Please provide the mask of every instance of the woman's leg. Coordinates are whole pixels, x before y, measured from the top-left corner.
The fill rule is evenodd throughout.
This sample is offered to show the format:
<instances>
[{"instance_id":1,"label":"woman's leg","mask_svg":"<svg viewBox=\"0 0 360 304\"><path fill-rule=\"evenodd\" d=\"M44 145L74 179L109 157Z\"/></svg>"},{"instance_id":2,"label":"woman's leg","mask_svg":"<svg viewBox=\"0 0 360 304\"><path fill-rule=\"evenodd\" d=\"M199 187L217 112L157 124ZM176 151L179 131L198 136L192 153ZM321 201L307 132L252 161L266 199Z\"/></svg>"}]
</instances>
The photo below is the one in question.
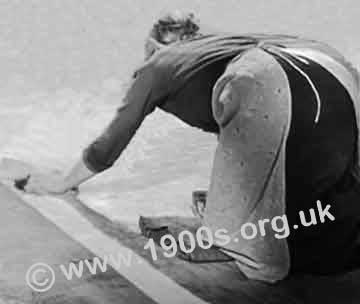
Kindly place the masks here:
<instances>
[{"instance_id":1,"label":"woman's leg","mask_svg":"<svg viewBox=\"0 0 360 304\"><path fill-rule=\"evenodd\" d=\"M286 140L290 125L290 90L286 74L274 57L259 49L252 49L231 62L224 74L215 85L213 95L213 112L220 129L219 142L216 152L204 219L204 223L214 231L225 228L231 237L231 242L223 247L235 257L241 270L250 278L268 281L275 281L281 279L287 275L290 263L287 242L284 236L276 236L270 225L270 220L285 215L285 156Z\"/></svg>"}]
</instances>

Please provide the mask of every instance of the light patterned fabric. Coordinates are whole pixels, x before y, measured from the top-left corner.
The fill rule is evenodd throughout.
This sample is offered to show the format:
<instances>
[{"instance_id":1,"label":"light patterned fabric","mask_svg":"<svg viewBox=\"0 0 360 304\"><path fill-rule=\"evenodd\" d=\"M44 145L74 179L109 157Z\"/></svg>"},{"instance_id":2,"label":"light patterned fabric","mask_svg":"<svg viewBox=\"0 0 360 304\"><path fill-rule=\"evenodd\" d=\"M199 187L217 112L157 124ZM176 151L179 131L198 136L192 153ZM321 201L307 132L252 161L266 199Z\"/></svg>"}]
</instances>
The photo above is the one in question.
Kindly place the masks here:
<instances>
[{"instance_id":1,"label":"light patterned fabric","mask_svg":"<svg viewBox=\"0 0 360 304\"><path fill-rule=\"evenodd\" d=\"M260 49L255 48L246 52L233 61L214 87L213 98L213 108L214 116L220 127L219 143L216 152L204 221L213 231L220 229L226 229L231 236L232 242L224 247L228 253L236 258L240 268L249 278L263 280L272 282L284 278L288 273L290 262L286 239L276 239L269 225L265 226L266 236L259 235L249 241L241 236L241 226L247 222L257 224L258 220L266 219L285 214L285 157L286 139L289 131L291 106L291 95L286 74L277 61L271 55Z\"/></svg>"}]
</instances>

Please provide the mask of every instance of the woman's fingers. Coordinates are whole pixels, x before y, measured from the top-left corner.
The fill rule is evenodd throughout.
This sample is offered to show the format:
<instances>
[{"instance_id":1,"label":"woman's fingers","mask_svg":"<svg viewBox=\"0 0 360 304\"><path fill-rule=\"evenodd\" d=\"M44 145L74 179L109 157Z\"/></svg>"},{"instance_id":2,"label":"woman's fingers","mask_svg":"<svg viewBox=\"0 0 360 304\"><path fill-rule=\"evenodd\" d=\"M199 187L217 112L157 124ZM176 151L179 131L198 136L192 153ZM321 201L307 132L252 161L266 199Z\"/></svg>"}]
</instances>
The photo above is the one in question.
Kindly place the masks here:
<instances>
[{"instance_id":1,"label":"woman's fingers","mask_svg":"<svg viewBox=\"0 0 360 304\"><path fill-rule=\"evenodd\" d=\"M39 176L34 175L29 178L27 183L24 188L24 192L42 195L51 193L51 190L48 184L49 182L49 177L43 176L37 175Z\"/></svg>"},{"instance_id":2,"label":"woman's fingers","mask_svg":"<svg viewBox=\"0 0 360 304\"><path fill-rule=\"evenodd\" d=\"M26 186L25 184L24 191L28 193L39 194L45 194L46 192L45 190L39 182L38 180L30 178L30 179Z\"/></svg>"}]
</instances>

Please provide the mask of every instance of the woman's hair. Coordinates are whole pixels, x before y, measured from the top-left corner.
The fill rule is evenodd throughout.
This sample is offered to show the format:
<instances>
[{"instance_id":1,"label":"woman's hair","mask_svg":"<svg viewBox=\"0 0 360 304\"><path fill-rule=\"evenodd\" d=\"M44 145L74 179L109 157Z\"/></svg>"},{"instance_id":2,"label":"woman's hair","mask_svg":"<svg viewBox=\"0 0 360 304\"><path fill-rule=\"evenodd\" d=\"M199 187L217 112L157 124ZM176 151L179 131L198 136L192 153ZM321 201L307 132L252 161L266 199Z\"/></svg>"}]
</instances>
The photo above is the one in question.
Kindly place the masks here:
<instances>
[{"instance_id":1,"label":"woman's hair","mask_svg":"<svg viewBox=\"0 0 360 304\"><path fill-rule=\"evenodd\" d=\"M168 13L159 18L153 27L149 35L158 42L164 44L168 44L163 38L167 33L172 32L178 32L180 40L191 38L198 35L199 27L199 23L196 19L194 13L186 13L178 11L173 11L175 12Z\"/></svg>"}]
</instances>

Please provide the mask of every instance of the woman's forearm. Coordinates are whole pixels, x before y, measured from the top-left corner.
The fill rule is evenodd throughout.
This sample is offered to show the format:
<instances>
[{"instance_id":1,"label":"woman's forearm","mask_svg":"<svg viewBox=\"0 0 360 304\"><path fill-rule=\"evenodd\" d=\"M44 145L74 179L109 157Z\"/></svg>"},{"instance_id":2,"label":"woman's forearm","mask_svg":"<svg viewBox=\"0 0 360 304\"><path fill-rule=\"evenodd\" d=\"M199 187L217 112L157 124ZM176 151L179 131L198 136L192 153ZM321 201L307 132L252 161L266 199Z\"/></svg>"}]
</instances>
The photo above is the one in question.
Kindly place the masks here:
<instances>
[{"instance_id":1,"label":"woman's forearm","mask_svg":"<svg viewBox=\"0 0 360 304\"><path fill-rule=\"evenodd\" d=\"M67 190L70 190L79 186L79 185L93 177L93 176L97 174L88 169L83 160L79 160L76 164L72 169L68 175L64 180L64 185Z\"/></svg>"}]
</instances>

